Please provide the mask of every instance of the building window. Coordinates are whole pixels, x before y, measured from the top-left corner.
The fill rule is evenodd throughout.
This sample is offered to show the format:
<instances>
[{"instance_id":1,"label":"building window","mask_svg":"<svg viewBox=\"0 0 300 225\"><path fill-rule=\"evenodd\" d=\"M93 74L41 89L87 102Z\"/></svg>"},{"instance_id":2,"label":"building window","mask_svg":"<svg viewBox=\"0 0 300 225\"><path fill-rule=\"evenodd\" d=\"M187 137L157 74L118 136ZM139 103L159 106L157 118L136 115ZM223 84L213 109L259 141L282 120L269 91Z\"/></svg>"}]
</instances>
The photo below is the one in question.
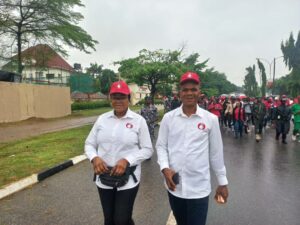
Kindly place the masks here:
<instances>
[{"instance_id":1,"label":"building window","mask_svg":"<svg viewBox=\"0 0 300 225\"><path fill-rule=\"evenodd\" d=\"M36 78L37 79L41 79L43 76L43 72L35 72Z\"/></svg>"},{"instance_id":2,"label":"building window","mask_svg":"<svg viewBox=\"0 0 300 225\"><path fill-rule=\"evenodd\" d=\"M54 74L46 74L46 78L49 80L50 79L54 79Z\"/></svg>"}]
</instances>

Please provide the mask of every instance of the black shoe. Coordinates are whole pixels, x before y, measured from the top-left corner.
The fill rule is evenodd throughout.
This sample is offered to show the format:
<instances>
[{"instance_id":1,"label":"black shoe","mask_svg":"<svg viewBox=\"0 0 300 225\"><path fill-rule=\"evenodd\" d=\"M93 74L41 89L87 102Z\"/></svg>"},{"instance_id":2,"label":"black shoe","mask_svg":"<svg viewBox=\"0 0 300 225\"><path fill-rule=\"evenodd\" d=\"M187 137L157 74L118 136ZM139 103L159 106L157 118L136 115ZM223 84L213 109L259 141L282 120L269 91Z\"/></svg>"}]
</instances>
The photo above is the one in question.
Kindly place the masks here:
<instances>
[{"instance_id":1,"label":"black shoe","mask_svg":"<svg viewBox=\"0 0 300 225\"><path fill-rule=\"evenodd\" d=\"M283 145L284 144L286 144L288 143L284 140L282 140Z\"/></svg>"},{"instance_id":2,"label":"black shoe","mask_svg":"<svg viewBox=\"0 0 300 225\"><path fill-rule=\"evenodd\" d=\"M279 136L276 135L275 139L278 140L279 140Z\"/></svg>"}]
</instances>

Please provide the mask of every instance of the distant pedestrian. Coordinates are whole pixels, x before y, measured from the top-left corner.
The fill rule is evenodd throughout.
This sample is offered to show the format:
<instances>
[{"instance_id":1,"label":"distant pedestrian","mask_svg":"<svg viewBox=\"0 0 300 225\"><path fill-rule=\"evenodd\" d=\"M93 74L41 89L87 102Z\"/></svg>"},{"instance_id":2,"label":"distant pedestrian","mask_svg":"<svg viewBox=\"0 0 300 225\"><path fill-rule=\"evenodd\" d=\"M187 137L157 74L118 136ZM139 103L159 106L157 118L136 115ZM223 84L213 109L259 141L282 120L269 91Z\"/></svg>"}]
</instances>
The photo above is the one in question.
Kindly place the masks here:
<instances>
[{"instance_id":1,"label":"distant pedestrian","mask_svg":"<svg viewBox=\"0 0 300 225\"><path fill-rule=\"evenodd\" d=\"M293 122L294 124L293 135L292 137L294 141L298 139L298 142L300 142L300 95L299 95L296 100L296 101L293 105L291 109L294 116L294 120Z\"/></svg>"},{"instance_id":2,"label":"distant pedestrian","mask_svg":"<svg viewBox=\"0 0 300 225\"><path fill-rule=\"evenodd\" d=\"M148 127L152 142L154 141L155 137L155 126L158 119L158 111L157 109L152 102L152 101L151 97L146 97L145 100L145 104L143 108L141 110L141 115L146 121Z\"/></svg>"},{"instance_id":3,"label":"distant pedestrian","mask_svg":"<svg viewBox=\"0 0 300 225\"><path fill-rule=\"evenodd\" d=\"M141 162L151 157L153 152L151 140L145 119L143 117L129 109L130 91L127 85L124 81L117 81L112 84L110 91L110 97L113 110L99 116L88 136L85 142L85 152L88 158L91 162L93 166L95 175L94 179L96 183L99 194L104 216L104 221L98 224L111 225L134 225L132 214L134 203L139 187L141 172Z\"/></svg>"},{"instance_id":4,"label":"distant pedestrian","mask_svg":"<svg viewBox=\"0 0 300 225\"><path fill-rule=\"evenodd\" d=\"M173 110L179 107L180 107L181 103L176 95L172 98L174 99L171 101L171 110Z\"/></svg>"},{"instance_id":5,"label":"distant pedestrian","mask_svg":"<svg viewBox=\"0 0 300 225\"><path fill-rule=\"evenodd\" d=\"M180 97L182 104L180 107L164 115L160 127L159 134L156 146L160 168L163 174L168 191L169 202L178 225L205 225L208 209L209 195L211 191L210 170L214 171L219 185L216 191L215 198L219 203L226 203L228 194L226 171L223 158L223 145L217 116L214 115L200 108L197 104L198 99L200 95L199 81L199 77L196 73L188 72L181 76L180 85Z\"/></svg>"},{"instance_id":6,"label":"distant pedestrian","mask_svg":"<svg viewBox=\"0 0 300 225\"><path fill-rule=\"evenodd\" d=\"M171 109L171 98L170 97L166 97L164 101L164 113L166 113L170 111Z\"/></svg>"},{"instance_id":7,"label":"distant pedestrian","mask_svg":"<svg viewBox=\"0 0 300 225\"><path fill-rule=\"evenodd\" d=\"M245 112L242 106L240 101L237 101L236 104L233 114L234 128L235 134L235 138L242 137L243 135L243 130L245 119Z\"/></svg>"},{"instance_id":8,"label":"distant pedestrian","mask_svg":"<svg viewBox=\"0 0 300 225\"><path fill-rule=\"evenodd\" d=\"M252 105L250 104L250 100L247 96L247 98L245 98L245 103L244 101L243 107L245 114L245 133L249 133L251 131L250 126L252 119Z\"/></svg>"},{"instance_id":9,"label":"distant pedestrian","mask_svg":"<svg viewBox=\"0 0 300 225\"><path fill-rule=\"evenodd\" d=\"M253 115L255 130L255 136L256 142L259 142L262 138L262 131L264 123L264 119L266 114L266 108L264 102L263 104L260 97L256 97L253 107Z\"/></svg>"},{"instance_id":10,"label":"distant pedestrian","mask_svg":"<svg viewBox=\"0 0 300 225\"><path fill-rule=\"evenodd\" d=\"M290 122L292 114L292 113L291 109L287 106L287 98L284 94L282 97L281 95L281 102L280 106L277 107L274 112L273 119L275 121L276 125L276 135L275 139L278 140L279 140L280 133L282 136L282 142L283 144L287 144L286 137L290 129Z\"/></svg>"}]
</instances>

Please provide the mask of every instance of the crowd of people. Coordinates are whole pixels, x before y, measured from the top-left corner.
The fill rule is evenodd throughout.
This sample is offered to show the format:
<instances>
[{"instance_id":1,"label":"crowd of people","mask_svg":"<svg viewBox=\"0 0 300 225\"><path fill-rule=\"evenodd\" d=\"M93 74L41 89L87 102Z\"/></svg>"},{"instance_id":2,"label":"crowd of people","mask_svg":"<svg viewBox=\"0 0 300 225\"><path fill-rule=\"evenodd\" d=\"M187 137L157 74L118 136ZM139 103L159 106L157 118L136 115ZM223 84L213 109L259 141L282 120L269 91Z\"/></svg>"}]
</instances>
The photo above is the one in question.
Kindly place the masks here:
<instances>
[{"instance_id":1,"label":"crowd of people","mask_svg":"<svg viewBox=\"0 0 300 225\"><path fill-rule=\"evenodd\" d=\"M229 192L227 174L223 156L223 144L220 126L227 127L233 130L236 138L242 137L244 133L250 133L251 123L255 126L256 140L260 141L263 128L273 123L276 125L276 139L282 138L282 143L286 144L286 135L289 130L292 114L294 114L294 124L293 139L299 138L300 124L300 95L292 105L284 95L280 99L266 98L239 98L213 97L209 99L200 92L200 79L197 73L187 72L182 75L179 84L179 97L175 96L171 99L165 98L165 114L162 119L160 126L156 144L158 162L167 192L170 206L176 221L177 225L205 225L208 211L209 196L212 190L210 177L212 171L217 179L217 186L214 197L215 201L220 204L225 204L228 200ZM135 199L138 192L141 178L141 163L151 157L153 153L154 128L158 118L158 112L150 97L145 99L145 105L139 114L129 110L130 98L130 90L126 82L121 80L113 83L110 89L110 97L112 110L99 116L85 142L85 152L92 165L94 173L94 179L99 195L104 217L104 225L135 225L132 217Z\"/></svg>"},{"instance_id":2,"label":"crowd of people","mask_svg":"<svg viewBox=\"0 0 300 225\"><path fill-rule=\"evenodd\" d=\"M300 142L300 96L292 100L285 95L278 97L249 97L243 96L239 97L231 96L230 97L224 96L217 97L213 96L209 98L202 94L198 101L198 106L212 113L218 117L220 126L233 131L235 138L242 138L243 134L247 134L251 132L251 127L254 127L256 141L259 142L262 138L262 131L273 126L276 130L275 139L279 140L281 134L281 140L283 144L287 144L287 135L290 129L290 121L292 120L294 127L292 136L292 140ZM169 107L176 97L172 98L165 98L164 102L165 112L167 112L174 109Z\"/></svg>"}]
</instances>

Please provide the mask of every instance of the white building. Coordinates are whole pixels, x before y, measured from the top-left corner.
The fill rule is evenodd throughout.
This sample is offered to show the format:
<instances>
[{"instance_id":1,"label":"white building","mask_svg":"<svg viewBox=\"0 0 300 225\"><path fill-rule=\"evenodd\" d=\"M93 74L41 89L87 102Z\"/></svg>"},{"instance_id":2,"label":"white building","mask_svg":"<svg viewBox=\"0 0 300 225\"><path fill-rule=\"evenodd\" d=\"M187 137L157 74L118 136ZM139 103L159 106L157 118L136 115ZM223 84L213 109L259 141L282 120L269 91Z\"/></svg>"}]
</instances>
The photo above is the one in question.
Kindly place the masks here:
<instances>
[{"instance_id":1,"label":"white building","mask_svg":"<svg viewBox=\"0 0 300 225\"><path fill-rule=\"evenodd\" d=\"M40 44L29 48L21 52L22 61L22 65L24 66L22 73L23 81L30 82L37 82L41 83L45 82L58 83L67 83L67 80L70 76L73 70L72 66L67 63L62 57L53 50L49 45ZM15 61L13 61L3 66L3 69L16 72L16 65ZM17 56L14 56L13 59L17 59Z\"/></svg>"}]
</instances>

